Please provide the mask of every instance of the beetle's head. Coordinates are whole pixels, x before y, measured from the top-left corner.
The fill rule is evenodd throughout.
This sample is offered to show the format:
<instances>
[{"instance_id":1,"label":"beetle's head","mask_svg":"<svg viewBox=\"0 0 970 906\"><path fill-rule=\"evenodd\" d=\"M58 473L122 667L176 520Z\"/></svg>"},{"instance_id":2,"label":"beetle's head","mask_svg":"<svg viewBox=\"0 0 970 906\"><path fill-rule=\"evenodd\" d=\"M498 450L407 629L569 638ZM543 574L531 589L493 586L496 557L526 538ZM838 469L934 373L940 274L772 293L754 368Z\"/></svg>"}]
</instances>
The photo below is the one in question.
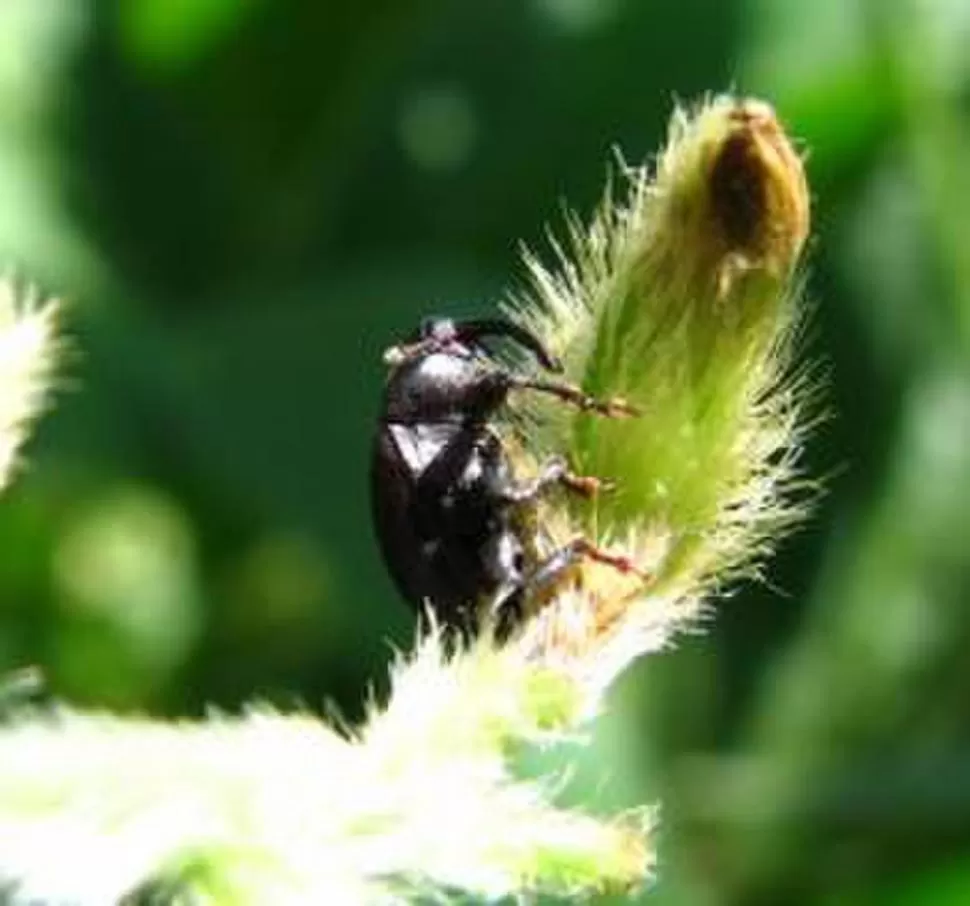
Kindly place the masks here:
<instances>
[{"instance_id":1,"label":"beetle's head","mask_svg":"<svg viewBox=\"0 0 970 906\"><path fill-rule=\"evenodd\" d=\"M405 344L391 347L384 354L385 365L395 365L433 353L452 352L457 355L469 355L475 351L489 352L483 341L488 338L508 339L532 353L542 367L553 372L562 372L563 367L559 359L552 355L533 333L520 325L503 319L487 319L459 321L443 318L428 318L423 320L419 329Z\"/></svg>"}]
</instances>

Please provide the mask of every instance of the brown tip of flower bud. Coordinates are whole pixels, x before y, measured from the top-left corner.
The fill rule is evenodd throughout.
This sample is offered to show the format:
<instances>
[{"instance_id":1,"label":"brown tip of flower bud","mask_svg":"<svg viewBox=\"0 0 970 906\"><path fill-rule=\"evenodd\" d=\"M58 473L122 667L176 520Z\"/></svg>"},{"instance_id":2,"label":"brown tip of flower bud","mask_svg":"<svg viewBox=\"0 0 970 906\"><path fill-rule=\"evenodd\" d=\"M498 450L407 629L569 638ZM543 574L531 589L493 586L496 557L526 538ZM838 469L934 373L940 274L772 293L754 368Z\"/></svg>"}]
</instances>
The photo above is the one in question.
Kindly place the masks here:
<instances>
[{"instance_id":1,"label":"brown tip of flower bud","mask_svg":"<svg viewBox=\"0 0 970 906\"><path fill-rule=\"evenodd\" d=\"M738 100L727 112L726 132L713 149L708 176L710 212L719 229L723 262L720 274L722 296L730 287L735 275L750 270L763 269L778 277L785 277L795 263L809 231L809 192L802 162L770 106L762 101Z\"/></svg>"}]
</instances>

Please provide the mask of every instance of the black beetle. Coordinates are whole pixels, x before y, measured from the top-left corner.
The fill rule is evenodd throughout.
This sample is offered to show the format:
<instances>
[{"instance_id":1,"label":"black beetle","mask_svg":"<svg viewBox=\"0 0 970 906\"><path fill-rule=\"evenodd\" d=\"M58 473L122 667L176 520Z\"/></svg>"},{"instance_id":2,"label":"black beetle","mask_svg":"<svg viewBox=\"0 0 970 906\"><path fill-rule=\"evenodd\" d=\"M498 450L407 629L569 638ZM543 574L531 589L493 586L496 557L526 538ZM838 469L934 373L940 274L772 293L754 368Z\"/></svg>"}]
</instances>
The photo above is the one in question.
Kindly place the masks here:
<instances>
[{"instance_id":1,"label":"black beetle","mask_svg":"<svg viewBox=\"0 0 970 906\"><path fill-rule=\"evenodd\" d=\"M492 358L481 341L490 337L509 339L529 351L546 371L561 372L561 365L533 334L513 322L495 319L461 321L429 318L407 343L389 348L384 359L390 367L371 464L371 496L376 533L387 567L401 594L421 613L428 607L439 624L468 638L479 630L481 614L490 614L499 636L505 636L521 621L525 596L549 590L580 557L591 557L626 571L635 569L626 558L613 556L580 537L545 557L538 556L534 511L540 495L555 485L589 496L601 486L598 479L573 475L562 457L549 458L532 479L516 480L501 440L490 423L513 389L528 389L553 394L562 401L605 416L634 414L623 401L599 402L569 384L519 375Z\"/></svg>"}]
</instances>

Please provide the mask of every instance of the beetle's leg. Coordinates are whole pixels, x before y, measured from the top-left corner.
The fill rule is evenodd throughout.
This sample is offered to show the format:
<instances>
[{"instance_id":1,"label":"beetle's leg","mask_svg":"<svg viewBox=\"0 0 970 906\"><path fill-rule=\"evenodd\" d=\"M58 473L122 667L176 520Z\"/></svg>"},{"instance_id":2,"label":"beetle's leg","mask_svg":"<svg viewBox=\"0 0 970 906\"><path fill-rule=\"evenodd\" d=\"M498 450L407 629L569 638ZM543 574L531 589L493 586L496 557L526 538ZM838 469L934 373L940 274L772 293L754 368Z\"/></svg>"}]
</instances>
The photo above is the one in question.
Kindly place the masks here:
<instances>
[{"instance_id":1,"label":"beetle's leg","mask_svg":"<svg viewBox=\"0 0 970 906\"><path fill-rule=\"evenodd\" d=\"M611 567L624 574L633 574L646 581L651 578L650 574L639 568L633 559L626 555L616 554L602 548L583 536L574 539L568 546L573 548L577 553L577 555Z\"/></svg>"},{"instance_id":2,"label":"beetle's leg","mask_svg":"<svg viewBox=\"0 0 970 906\"><path fill-rule=\"evenodd\" d=\"M611 485L593 476L576 475L570 471L566 462L562 457L552 457L545 462L537 475L533 478L520 481L507 481L499 484L494 490L495 495L509 503L525 503L537 499L545 490L554 485L560 485L573 492L590 498Z\"/></svg>"},{"instance_id":3,"label":"beetle's leg","mask_svg":"<svg viewBox=\"0 0 970 906\"><path fill-rule=\"evenodd\" d=\"M477 380L463 388L455 397L455 407L466 413L471 422L485 421L504 404L511 390L526 389L549 394L584 411L596 412L608 417L630 417L642 414L636 407L619 397L601 400L587 394L574 385L564 382L525 377L504 369L484 370Z\"/></svg>"},{"instance_id":4,"label":"beetle's leg","mask_svg":"<svg viewBox=\"0 0 970 906\"><path fill-rule=\"evenodd\" d=\"M491 598L488 611L495 620L497 639L502 640L508 637L521 622L523 611L523 597L527 595L549 595L565 577L567 573L585 558L608 565L625 574L635 574L645 581L651 577L642 571L631 558L606 551L584 537L580 536L555 551L537 566L534 571L520 583L502 586Z\"/></svg>"},{"instance_id":5,"label":"beetle's leg","mask_svg":"<svg viewBox=\"0 0 970 906\"><path fill-rule=\"evenodd\" d=\"M511 386L520 389L529 389L555 396L562 401L585 411L593 411L608 417L628 417L640 415L640 411L634 406L621 398L612 398L605 400L600 400L585 393L578 387L564 382L536 379L510 375Z\"/></svg>"},{"instance_id":6,"label":"beetle's leg","mask_svg":"<svg viewBox=\"0 0 970 906\"><path fill-rule=\"evenodd\" d=\"M627 556L614 554L599 547L581 535L554 552L536 568L526 581L526 588L531 593L542 593L554 587L567 571L585 558L610 566L625 574L634 574L645 580L650 576L639 569L633 560Z\"/></svg>"},{"instance_id":7,"label":"beetle's leg","mask_svg":"<svg viewBox=\"0 0 970 906\"><path fill-rule=\"evenodd\" d=\"M393 345L384 350L382 357L383 363L388 366L398 366L410 361L422 358L438 352L448 352L452 354L460 354L454 347L454 343L435 336L431 336L409 343Z\"/></svg>"},{"instance_id":8,"label":"beetle's leg","mask_svg":"<svg viewBox=\"0 0 970 906\"><path fill-rule=\"evenodd\" d=\"M422 357L432 351L427 339L409 344L396 344L385 349L382 356L383 363L388 366L398 366L412 360Z\"/></svg>"}]
</instances>

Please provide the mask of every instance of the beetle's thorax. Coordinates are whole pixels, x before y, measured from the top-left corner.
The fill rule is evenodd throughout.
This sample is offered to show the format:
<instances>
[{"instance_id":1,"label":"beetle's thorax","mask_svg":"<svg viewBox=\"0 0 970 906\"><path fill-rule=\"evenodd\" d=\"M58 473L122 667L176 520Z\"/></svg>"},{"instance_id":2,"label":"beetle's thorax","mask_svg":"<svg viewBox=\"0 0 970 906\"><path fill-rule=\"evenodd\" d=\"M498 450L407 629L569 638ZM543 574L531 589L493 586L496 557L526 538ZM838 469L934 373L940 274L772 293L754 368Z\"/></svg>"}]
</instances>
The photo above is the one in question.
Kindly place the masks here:
<instances>
[{"instance_id":1,"label":"beetle's thorax","mask_svg":"<svg viewBox=\"0 0 970 906\"><path fill-rule=\"evenodd\" d=\"M391 424L421 424L440 423L465 424L485 421L505 398L505 389L496 387L494 392L489 391L490 371L475 357L462 347L454 350L435 352L401 364L392 371L386 387L384 421Z\"/></svg>"}]
</instances>

